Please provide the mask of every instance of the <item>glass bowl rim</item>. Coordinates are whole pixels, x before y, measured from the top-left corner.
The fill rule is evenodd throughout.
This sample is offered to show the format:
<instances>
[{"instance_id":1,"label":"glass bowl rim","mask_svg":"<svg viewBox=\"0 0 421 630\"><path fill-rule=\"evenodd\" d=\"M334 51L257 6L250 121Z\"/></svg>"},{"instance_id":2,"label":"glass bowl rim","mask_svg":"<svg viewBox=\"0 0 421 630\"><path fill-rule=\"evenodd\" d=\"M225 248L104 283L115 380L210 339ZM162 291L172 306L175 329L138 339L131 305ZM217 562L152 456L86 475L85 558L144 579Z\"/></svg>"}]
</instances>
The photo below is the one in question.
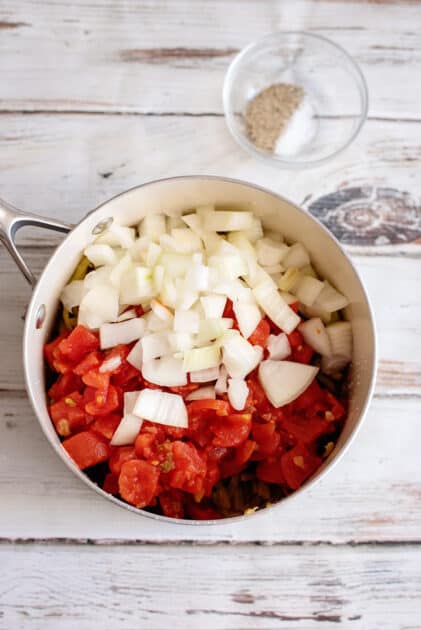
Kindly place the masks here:
<instances>
[{"instance_id":1,"label":"glass bowl rim","mask_svg":"<svg viewBox=\"0 0 421 630\"><path fill-rule=\"evenodd\" d=\"M227 126L232 136L243 149L258 159L269 164L291 169L305 169L323 164L343 151L355 140L367 118L368 108L368 89L365 77L356 61L343 47L324 36L306 31L294 30L280 30L271 32L251 42L240 51L231 62L225 76L222 95L224 114ZM232 100L231 95L232 87L235 83L235 74L252 51L257 49L265 42L279 37L297 35L316 40L334 48L350 63L356 74L355 83L359 89L361 104L361 111L357 125L350 137L334 151L320 158L309 160L301 160L287 159L259 150L248 140L244 134L237 130L234 120L235 115L231 109Z\"/></svg>"}]
</instances>

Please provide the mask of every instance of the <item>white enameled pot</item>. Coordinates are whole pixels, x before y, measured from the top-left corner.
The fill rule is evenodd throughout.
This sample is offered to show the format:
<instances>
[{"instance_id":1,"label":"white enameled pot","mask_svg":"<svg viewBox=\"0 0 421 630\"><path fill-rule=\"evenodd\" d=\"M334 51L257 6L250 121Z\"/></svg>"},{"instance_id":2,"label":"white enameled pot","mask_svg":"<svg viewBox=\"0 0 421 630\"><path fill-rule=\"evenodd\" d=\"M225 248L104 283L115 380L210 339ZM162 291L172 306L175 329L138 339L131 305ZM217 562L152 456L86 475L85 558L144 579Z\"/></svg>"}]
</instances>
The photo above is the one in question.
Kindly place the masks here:
<instances>
[{"instance_id":1,"label":"white enameled pot","mask_svg":"<svg viewBox=\"0 0 421 630\"><path fill-rule=\"evenodd\" d=\"M372 312L366 292L354 266L338 242L326 228L306 212L287 200L267 190L245 182L210 176L187 176L154 181L129 190L104 203L90 213L77 225L73 227L19 211L4 202L0 202L0 239L10 252L27 280L35 286L26 314L23 342L23 360L27 391L36 415L44 433L57 454L80 479L103 497L134 512L170 522L180 521L149 513L131 506L103 491L78 469L63 448L48 414L43 357L43 346L47 342L56 318L60 294L77 264L85 247L114 219L120 224L130 226L138 223L146 214L165 213L175 216L201 205L211 204L232 209L250 210L261 218L266 228L280 231L288 241L300 241L306 247L319 274L337 287L350 301L345 314L352 324L354 343L350 391L349 415L336 447L321 467L303 487L288 498L298 497L324 475L343 454L355 436L369 405L375 381L376 358L375 326ZM20 255L14 243L15 232L26 224L69 233L53 254L37 282ZM197 524L236 521L243 517L233 517L216 521L181 521ZM264 510L280 509L287 499Z\"/></svg>"}]
</instances>

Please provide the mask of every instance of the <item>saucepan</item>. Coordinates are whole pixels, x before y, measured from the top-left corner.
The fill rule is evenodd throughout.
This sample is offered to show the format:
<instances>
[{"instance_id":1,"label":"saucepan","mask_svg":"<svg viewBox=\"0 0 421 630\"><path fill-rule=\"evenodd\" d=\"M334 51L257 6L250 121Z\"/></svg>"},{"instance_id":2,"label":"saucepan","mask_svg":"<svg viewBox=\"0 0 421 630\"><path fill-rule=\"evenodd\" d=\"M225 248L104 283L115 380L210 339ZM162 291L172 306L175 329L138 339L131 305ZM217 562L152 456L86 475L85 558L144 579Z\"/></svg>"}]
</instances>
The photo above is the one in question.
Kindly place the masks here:
<instances>
[{"instance_id":1,"label":"saucepan","mask_svg":"<svg viewBox=\"0 0 421 630\"><path fill-rule=\"evenodd\" d=\"M48 413L43 352L44 344L48 341L57 316L60 293L72 274L85 247L115 219L122 225L136 225L146 214L163 213L176 216L189 209L208 204L250 210L260 218L267 229L280 231L289 240L302 242L309 252L319 273L337 287L350 300L345 315L352 325L354 343L350 385L349 415L334 450L315 474L303 487L275 505L266 507L264 511L278 509L293 497L299 497L326 474L343 455L358 431L367 410L373 391L376 367L375 325L368 297L357 271L337 240L325 227L304 210L274 193L249 183L220 177L200 176L183 176L150 182L131 189L102 204L74 226L20 211L4 202L0 202L0 239L7 248L25 277L34 287L26 314L23 338L23 365L28 395L43 432L57 454L76 476L101 496L136 513L157 519L176 523L180 521L138 509L105 492L80 471L62 447ZM14 239L16 231L22 226L35 226L66 233L65 238L55 251L37 281L16 247ZM211 523L234 521L252 516L236 516L218 521L181 521L187 524Z\"/></svg>"}]
</instances>

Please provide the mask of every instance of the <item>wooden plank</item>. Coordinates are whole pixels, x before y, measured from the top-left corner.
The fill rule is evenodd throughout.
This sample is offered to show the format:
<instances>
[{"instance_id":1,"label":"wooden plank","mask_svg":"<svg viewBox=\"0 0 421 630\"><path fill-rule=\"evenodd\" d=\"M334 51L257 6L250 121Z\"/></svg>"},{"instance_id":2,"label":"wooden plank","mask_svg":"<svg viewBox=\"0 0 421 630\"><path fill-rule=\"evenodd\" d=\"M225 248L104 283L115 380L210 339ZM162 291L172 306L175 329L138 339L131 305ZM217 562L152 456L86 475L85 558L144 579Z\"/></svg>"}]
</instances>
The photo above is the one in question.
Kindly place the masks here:
<instances>
[{"instance_id":1,"label":"wooden plank","mask_svg":"<svg viewBox=\"0 0 421 630\"><path fill-rule=\"evenodd\" d=\"M112 0L79 0L71 3L24 0L20 2L3 2L0 8L2 29L1 48L3 75L0 107L5 110L36 110L160 112L222 113L221 90L225 72L236 51L265 33L279 29L306 30L330 37L358 60L366 76L370 90L370 112L371 116L419 118L418 77L421 71L421 42L418 30L419 6L415 3L385 3L337 2L287 1L248 2L246 12L242 2L210 0L201 3L182 0L177 2L124 0L116 3Z\"/></svg>"},{"instance_id":2,"label":"wooden plank","mask_svg":"<svg viewBox=\"0 0 421 630\"><path fill-rule=\"evenodd\" d=\"M419 299L416 288L421 283L421 267L417 258L400 258L398 265L396 258L383 256L354 256L354 261L362 276L372 301L377 321L379 346L379 372L376 392L380 395L421 395L421 343L417 328L419 317ZM2 308L2 325L0 329L0 347L2 347L4 360L0 366L0 389L21 390L24 385L20 350L23 327L23 316L31 292L8 255L2 248L0 252L0 293L7 304L7 308ZM51 249L24 248L24 255L31 269L38 275L48 258Z\"/></svg>"},{"instance_id":3,"label":"wooden plank","mask_svg":"<svg viewBox=\"0 0 421 630\"><path fill-rule=\"evenodd\" d=\"M98 496L75 477L71 473L54 453L44 437L24 395L2 393L0 397L0 429L2 437L2 455L0 461L0 501L2 508L0 523L0 539L58 539L113 541L135 540L142 541L258 541L269 542L320 541L337 543L371 541L421 541L421 514L419 508L421 493L421 469L419 465L419 446L421 438L421 427L419 421L419 401L408 399L375 399L362 428L348 454L320 483L303 495L268 513L263 513L235 524L189 527L175 523L163 523L123 510Z\"/></svg>"},{"instance_id":4,"label":"wooden plank","mask_svg":"<svg viewBox=\"0 0 421 630\"><path fill-rule=\"evenodd\" d=\"M51 629L100 628L104 630L145 628L149 630L180 629L222 630L298 628L302 630L321 630L333 627L379 630L418 629L421 610L421 547L388 548L380 547L346 548L318 547L278 547L240 546L229 549L201 547L117 547L105 549L52 545L27 547L7 546L0 548L2 570L1 581L0 628Z\"/></svg>"},{"instance_id":5,"label":"wooden plank","mask_svg":"<svg viewBox=\"0 0 421 630\"><path fill-rule=\"evenodd\" d=\"M258 168L255 160L243 152L232 140L222 119L213 117L173 117L58 115L3 115L0 136L0 196L19 207L70 222L77 222L89 210L108 198L131 187L153 179L184 174L220 174L256 183L305 205L331 228L342 241L360 253L420 253L419 247L411 244L421 237L421 185L417 173L421 166L421 123L394 123L382 121L369 121L359 139L344 153L319 168L296 172ZM51 243L57 237L48 232L29 232L20 240L27 244Z\"/></svg>"}]
</instances>

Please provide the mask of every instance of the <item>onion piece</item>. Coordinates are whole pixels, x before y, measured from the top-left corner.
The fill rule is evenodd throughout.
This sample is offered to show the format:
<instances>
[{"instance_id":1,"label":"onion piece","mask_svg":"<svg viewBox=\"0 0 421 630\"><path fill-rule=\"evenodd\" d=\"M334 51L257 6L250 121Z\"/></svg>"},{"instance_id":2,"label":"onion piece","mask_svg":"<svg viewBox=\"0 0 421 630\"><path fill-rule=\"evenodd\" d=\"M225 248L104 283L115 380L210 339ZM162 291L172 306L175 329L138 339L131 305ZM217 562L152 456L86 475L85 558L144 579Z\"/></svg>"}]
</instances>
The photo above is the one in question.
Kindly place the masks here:
<instances>
[{"instance_id":1,"label":"onion piece","mask_svg":"<svg viewBox=\"0 0 421 630\"><path fill-rule=\"evenodd\" d=\"M96 244L106 244L115 247L120 247L127 249L131 247L135 241L135 229L131 227L121 226L114 221L109 228L99 235L95 241Z\"/></svg>"},{"instance_id":2,"label":"onion piece","mask_svg":"<svg viewBox=\"0 0 421 630\"><path fill-rule=\"evenodd\" d=\"M184 332L172 332L172 331L168 333L168 337L171 348L173 352L183 352L192 348L194 344L194 339L192 334Z\"/></svg>"},{"instance_id":3,"label":"onion piece","mask_svg":"<svg viewBox=\"0 0 421 630\"><path fill-rule=\"evenodd\" d=\"M171 234L176 243L176 251L179 251L181 253L191 254L196 252L201 249L202 244L199 236L193 231L187 227L181 227L172 229Z\"/></svg>"},{"instance_id":4,"label":"onion piece","mask_svg":"<svg viewBox=\"0 0 421 630\"><path fill-rule=\"evenodd\" d=\"M199 315L196 311L190 310L186 310L176 309L175 311L174 322L173 327L175 332L179 332L196 333L199 331Z\"/></svg>"},{"instance_id":5,"label":"onion piece","mask_svg":"<svg viewBox=\"0 0 421 630\"><path fill-rule=\"evenodd\" d=\"M317 308L321 309L330 313L344 308L349 304L349 300L343 295L336 290L328 281L324 281L324 286L313 305L316 309Z\"/></svg>"},{"instance_id":6,"label":"onion piece","mask_svg":"<svg viewBox=\"0 0 421 630\"><path fill-rule=\"evenodd\" d=\"M246 404L247 398L249 393L249 389L245 381L245 380L237 378L229 378L228 381L228 399L231 405L234 409L239 411L243 410Z\"/></svg>"},{"instance_id":7,"label":"onion piece","mask_svg":"<svg viewBox=\"0 0 421 630\"><path fill-rule=\"evenodd\" d=\"M194 232L200 237L203 238L207 232L202 228L201 220L197 213L190 214L181 216L182 221Z\"/></svg>"},{"instance_id":8,"label":"onion piece","mask_svg":"<svg viewBox=\"0 0 421 630\"><path fill-rule=\"evenodd\" d=\"M61 294L60 298L62 303L67 310L70 310L74 307L79 306L86 292L85 285L83 280L74 280L65 286Z\"/></svg>"},{"instance_id":9,"label":"onion piece","mask_svg":"<svg viewBox=\"0 0 421 630\"><path fill-rule=\"evenodd\" d=\"M186 385L187 383L187 375L183 368L183 360L171 356L167 356L160 359L154 359L147 362L143 362L141 371L143 378L152 383L164 387L172 387Z\"/></svg>"},{"instance_id":10,"label":"onion piece","mask_svg":"<svg viewBox=\"0 0 421 630\"><path fill-rule=\"evenodd\" d=\"M139 235L148 237L149 239L158 243L159 239L162 234L166 233L166 225L165 216L160 214L151 214L145 216L138 226Z\"/></svg>"},{"instance_id":11,"label":"onion piece","mask_svg":"<svg viewBox=\"0 0 421 630\"><path fill-rule=\"evenodd\" d=\"M157 263L162 251L161 247L157 243L151 242L147 250L146 255L145 262L147 267L154 267Z\"/></svg>"},{"instance_id":12,"label":"onion piece","mask_svg":"<svg viewBox=\"0 0 421 630\"><path fill-rule=\"evenodd\" d=\"M227 383L228 373L224 365L221 365L219 369L219 376L215 384L215 390L216 394L220 395L227 392Z\"/></svg>"},{"instance_id":13,"label":"onion piece","mask_svg":"<svg viewBox=\"0 0 421 630\"><path fill-rule=\"evenodd\" d=\"M159 264L164 267L165 273L168 278L184 277L189 270L192 263L190 255L178 253L165 252L161 254L159 260Z\"/></svg>"},{"instance_id":14,"label":"onion piece","mask_svg":"<svg viewBox=\"0 0 421 630\"><path fill-rule=\"evenodd\" d=\"M204 387L201 387L191 392L186 398L187 401L200 400L207 400L216 398L215 389L213 386L208 386Z\"/></svg>"},{"instance_id":15,"label":"onion piece","mask_svg":"<svg viewBox=\"0 0 421 630\"><path fill-rule=\"evenodd\" d=\"M129 305L136 305L154 296L155 290L152 281L152 276L150 271L148 268L140 266L135 266L124 275L121 280L120 293L120 299L122 303Z\"/></svg>"},{"instance_id":16,"label":"onion piece","mask_svg":"<svg viewBox=\"0 0 421 630\"><path fill-rule=\"evenodd\" d=\"M339 321L328 325L325 329L329 339L331 348L331 354L342 356L349 362L352 358L352 330L351 323L347 321Z\"/></svg>"},{"instance_id":17,"label":"onion piece","mask_svg":"<svg viewBox=\"0 0 421 630\"><path fill-rule=\"evenodd\" d=\"M145 328L145 322L143 318L134 318L126 321L115 323L105 323L101 325L99 330L100 340L100 345L101 349L105 349L113 347L120 344L127 344L140 338L144 334Z\"/></svg>"},{"instance_id":18,"label":"onion piece","mask_svg":"<svg viewBox=\"0 0 421 630\"><path fill-rule=\"evenodd\" d=\"M109 277L111 284L117 288L120 287L123 276L131 269L133 269L133 265L132 260L129 254L125 254L119 261L112 269L110 273Z\"/></svg>"},{"instance_id":19,"label":"onion piece","mask_svg":"<svg viewBox=\"0 0 421 630\"><path fill-rule=\"evenodd\" d=\"M258 263L263 266L269 266L278 265L288 253L289 249L287 245L274 241L271 238L265 237L258 240L255 245Z\"/></svg>"},{"instance_id":20,"label":"onion piece","mask_svg":"<svg viewBox=\"0 0 421 630\"><path fill-rule=\"evenodd\" d=\"M225 295L213 295L209 294L211 295L204 296L200 298L200 302L203 308L204 312L206 318L211 319L222 318L227 299Z\"/></svg>"},{"instance_id":21,"label":"onion piece","mask_svg":"<svg viewBox=\"0 0 421 630\"><path fill-rule=\"evenodd\" d=\"M184 352L183 367L184 371L189 372L193 372L210 368L217 367L220 362L220 349L216 344L199 348L194 348Z\"/></svg>"},{"instance_id":22,"label":"onion piece","mask_svg":"<svg viewBox=\"0 0 421 630\"><path fill-rule=\"evenodd\" d=\"M171 324L174 317L172 311L155 299L152 299L150 304L152 312L161 320L166 323Z\"/></svg>"},{"instance_id":23,"label":"onion piece","mask_svg":"<svg viewBox=\"0 0 421 630\"><path fill-rule=\"evenodd\" d=\"M307 275L308 276L301 276L301 277L294 287L293 291L297 298L302 303L307 306L312 306L313 304L320 294L323 288L323 283L317 279Z\"/></svg>"},{"instance_id":24,"label":"onion piece","mask_svg":"<svg viewBox=\"0 0 421 630\"><path fill-rule=\"evenodd\" d=\"M318 371L318 368L310 365L287 361L274 361L269 359L261 362L258 372L258 378L269 400L274 407L280 407L291 402L304 392L314 379Z\"/></svg>"},{"instance_id":25,"label":"onion piece","mask_svg":"<svg viewBox=\"0 0 421 630\"><path fill-rule=\"evenodd\" d=\"M179 395L146 388L141 391L137 399L134 409L134 414L145 419L156 423L184 428L188 428L188 417L186 407L184 403L183 398Z\"/></svg>"},{"instance_id":26,"label":"onion piece","mask_svg":"<svg viewBox=\"0 0 421 630\"><path fill-rule=\"evenodd\" d=\"M78 319L78 323L83 325L91 329L96 329L106 322L115 321L118 315L119 302L118 295L118 291L114 288L108 285L98 285L90 290L83 298L79 306Z\"/></svg>"},{"instance_id":27,"label":"onion piece","mask_svg":"<svg viewBox=\"0 0 421 630\"><path fill-rule=\"evenodd\" d=\"M250 229L253 225L253 213L246 211L237 211L205 210L203 213L203 226L206 231L227 232L237 230L245 230Z\"/></svg>"},{"instance_id":28,"label":"onion piece","mask_svg":"<svg viewBox=\"0 0 421 630\"><path fill-rule=\"evenodd\" d=\"M254 331L262 318L261 312L256 304L238 301L233 302L233 308L238 324L238 326L243 337L247 339Z\"/></svg>"},{"instance_id":29,"label":"onion piece","mask_svg":"<svg viewBox=\"0 0 421 630\"><path fill-rule=\"evenodd\" d=\"M173 309L175 309L177 305L178 297L177 290L174 282L168 277L164 277L160 294L160 301L167 306Z\"/></svg>"},{"instance_id":30,"label":"onion piece","mask_svg":"<svg viewBox=\"0 0 421 630\"><path fill-rule=\"evenodd\" d=\"M294 267L299 269L305 266L310 264L310 259L309 255L307 251L301 243L296 243L291 246L285 256L282 260L282 264L287 268Z\"/></svg>"},{"instance_id":31,"label":"onion piece","mask_svg":"<svg viewBox=\"0 0 421 630\"><path fill-rule=\"evenodd\" d=\"M256 300L263 310L268 316L280 329L288 334L292 332L296 328L300 321L299 316L288 306L272 283L262 282L253 289Z\"/></svg>"},{"instance_id":32,"label":"onion piece","mask_svg":"<svg viewBox=\"0 0 421 630\"><path fill-rule=\"evenodd\" d=\"M206 344L213 340L217 339L226 333L225 332L233 326L233 319L229 318L221 318L217 319L207 319L199 321L199 328L196 340L196 345Z\"/></svg>"},{"instance_id":33,"label":"onion piece","mask_svg":"<svg viewBox=\"0 0 421 630\"><path fill-rule=\"evenodd\" d=\"M269 358L275 360L282 360L287 358L291 353L291 347L287 336L285 333L281 333L277 335L269 335L267 346L269 354Z\"/></svg>"},{"instance_id":34,"label":"onion piece","mask_svg":"<svg viewBox=\"0 0 421 630\"><path fill-rule=\"evenodd\" d=\"M117 317L116 322L120 322L127 321L127 320L135 318L137 316L136 311L135 309L129 309L124 311Z\"/></svg>"},{"instance_id":35,"label":"onion piece","mask_svg":"<svg viewBox=\"0 0 421 630\"><path fill-rule=\"evenodd\" d=\"M307 320L301 323L298 328L304 339L305 343L312 347L314 351L322 355L327 356L332 355L332 350L330 340L326 329L320 318L316 317Z\"/></svg>"},{"instance_id":36,"label":"onion piece","mask_svg":"<svg viewBox=\"0 0 421 630\"><path fill-rule=\"evenodd\" d=\"M120 356L116 355L117 356L112 356L105 359L100 366L98 371L101 373L107 373L112 372L119 368L122 362L122 360Z\"/></svg>"},{"instance_id":37,"label":"onion piece","mask_svg":"<svg viewBox=\"0 0 421 630\"><path fill-rule=\"evenodd\" d=\"M85 248L84 255L92 262L95 267L106 265L115 265L117 262L117 256L115 250L111 246L103 244L95 244L95 243Z\"/></svg>"},{"instance_id":38,"label":"onion piece","mask_svg":"<svg viewBox=\"0 0 421 630\"><path fill-rule=\"evenodd\" d=\"M171 350L170 345L168 340L168 336L166 332L156 332L154 333L148 334L142 337L141 341L142 347L142 360L145 362L170 354Z\"/></svg>"},{"instance_id":39,"label":"onion piece","mask_svg":"<svg viewBox=\"0 0 421 630\"><path fill-rule=\"evenodd\" d=\"M121 446L133 444L138 434L143 422L143 419L133 413L140 391L124 392L124 414L122 419L112 437L110 444L113 446Z\"/></svg>"},{"instance_id":40,"label":"onion piece","mask_svg":"<svg viewBox=\"0 0 421 630\"><path fill-rule=\"evenodd\" d=\"M214 381L219 378L219 371L220 373L219 367L213 367L211 368L203 369L191 372L190 375L190 381L193 383L200 383Z\"/></svg>"},{"instance_id":41,"label":"onion piece","mask_svg":"<svg viewBox=\"0 0 421 630\"><path fill-rule=\"evenodd\" d=\"M227 336L222 340L223 354L223 362L230 377L235 378L243 378L257 366L261 358L261 349L258 350L258 346L254 346L238 333Z\"/></svg>"},{"instance_id":42,"label":"onion piece","mask_svg":"<svg viewBox=\"0 0 421 630\"><path fill-rule=\"evenodd\" d=\"M294 267L289 267L286 271L280 278L277 278L276 284L281 291L285 291L287 292L292 290L297 284L301 278L301 274L300 270Z\"/></svg>"},{"instance_id":43,"label":"onion piece","mask_svg":"<svg viewBox=\"0 0 421 630\"><path fill-rule=\"evenodd\" d=\"M142 367L143 359L143 350L141 340L139 340L133 347L127 356L126 361L140 371Z\"/></svg>"}]
</instances>

